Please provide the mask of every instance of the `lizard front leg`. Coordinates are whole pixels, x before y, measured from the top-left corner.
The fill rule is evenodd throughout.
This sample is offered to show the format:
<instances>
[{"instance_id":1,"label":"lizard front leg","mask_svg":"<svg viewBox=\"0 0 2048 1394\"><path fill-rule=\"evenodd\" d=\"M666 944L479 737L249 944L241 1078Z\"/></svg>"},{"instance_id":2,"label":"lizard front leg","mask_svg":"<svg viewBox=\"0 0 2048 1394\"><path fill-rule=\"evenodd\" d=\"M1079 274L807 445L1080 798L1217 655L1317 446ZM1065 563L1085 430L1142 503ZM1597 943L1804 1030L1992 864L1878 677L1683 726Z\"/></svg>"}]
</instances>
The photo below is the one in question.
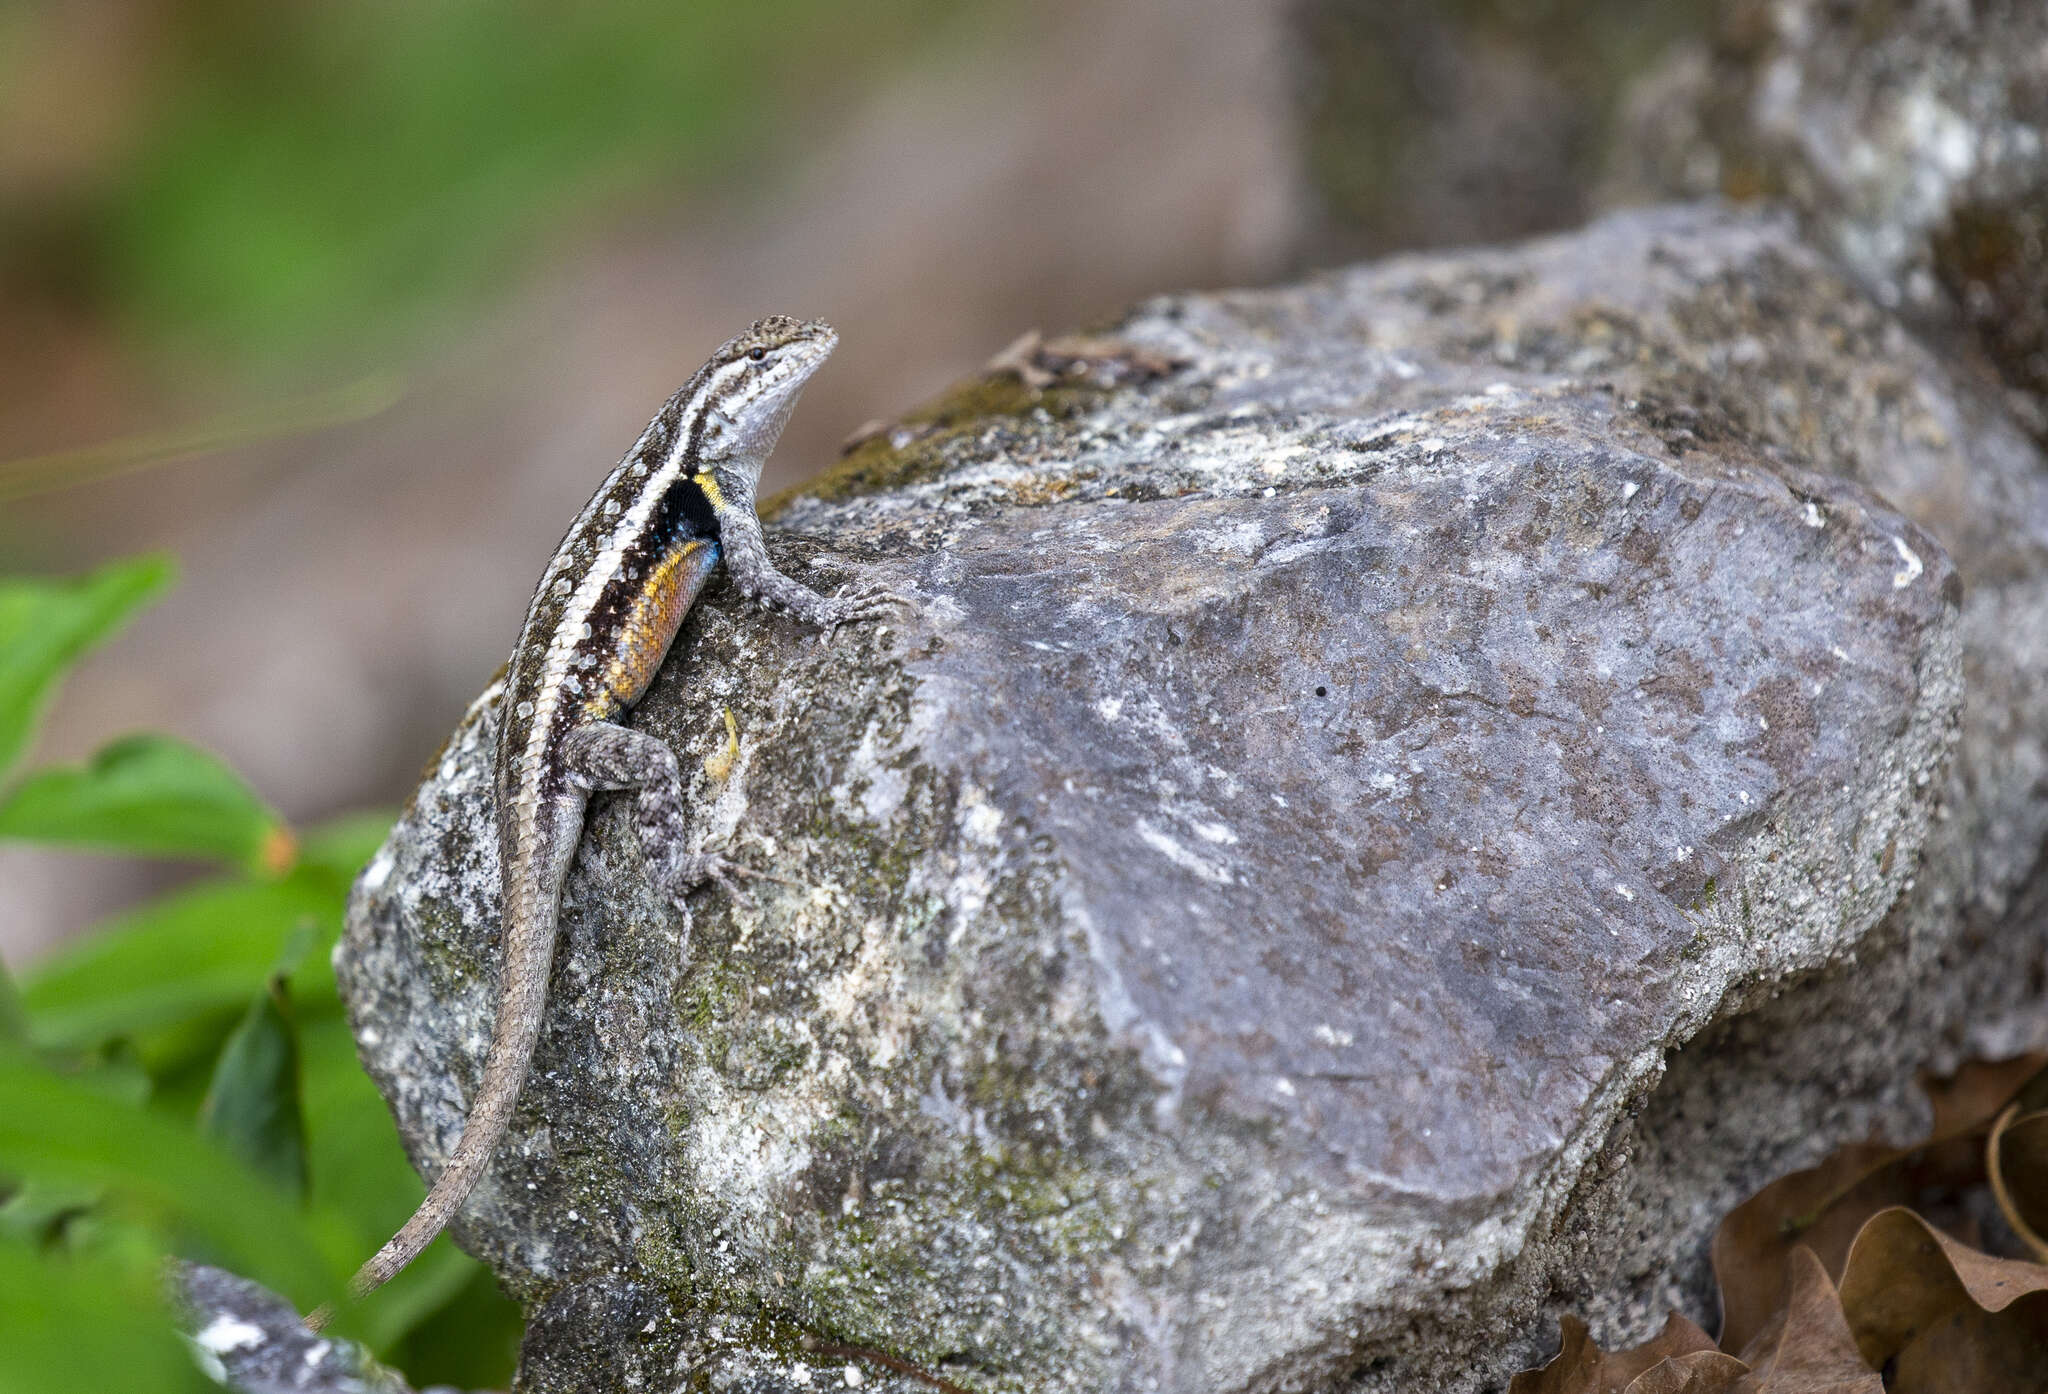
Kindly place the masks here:
<instances>
[{"instance_id":1,"label":"lizard front leg","mask_svg":"<svg viewBox=\"0 0 2048 1394\"><path fill-rule=\"evenodd\" d=\"M787 611L830 635L839 625L881 619L896 608L912 608L910 599L875 583L853 583L829 597L778 570L768 555L750 484L740 479L721 482L717 511L720 545L729 574L741 593L761 604Z\"/></svg>"},{"instance_id":2,"label":"lizard front leg","mask_svg":"<svg viewBox=\"0 0 2048 1394\"><path fill-rule=\"evenodd\" d=\"M732 892L735 878L764 875L717 854L686 851L686 831L679 763L669 744L651 735L610 722L593 720L575 728L562 740L561 763L571 776L590 791L637 790L634 818L637 837L652 885L685 912L685 936L688 932L686 894L709 880Z\"/></svg>"}]
</instances>

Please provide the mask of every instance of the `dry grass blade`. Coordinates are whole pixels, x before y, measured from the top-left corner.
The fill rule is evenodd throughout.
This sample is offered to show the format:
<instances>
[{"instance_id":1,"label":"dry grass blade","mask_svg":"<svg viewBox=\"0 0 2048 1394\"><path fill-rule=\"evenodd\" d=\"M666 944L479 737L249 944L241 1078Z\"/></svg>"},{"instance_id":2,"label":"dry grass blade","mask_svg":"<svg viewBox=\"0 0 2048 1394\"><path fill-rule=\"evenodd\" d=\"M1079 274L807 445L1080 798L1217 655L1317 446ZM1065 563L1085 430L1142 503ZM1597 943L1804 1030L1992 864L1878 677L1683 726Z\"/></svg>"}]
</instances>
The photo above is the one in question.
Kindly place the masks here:
<instances>
[{"instance_id":1,"label":"dry grass blade","mask_svg":"<svg viewBox=\"0 0 2048 1394\"><path fill-rule=\"evenodd\" d=\"M1985 1147L1985 1167L1994 1196L2008 1224L2038 1261L2048 1262L2048 1240L2043 1239L2041 1229L2048 1224L2048 1113L2038 1112L2020 1115L2017 1101L2002 1112L1990 1131Z\"/></svg>"},{"instance_id":2,"label":"dry grass blade","mask_svg":"<svg viewBox=\"0 0 2048 1394\"><path fill-rule=\"evenodd\" d=\"M154 466L370 420L393 408L404 397L404 384L392 375L377 375L330 390L220 416L202 422L141 433L67 451L0 460L0 503L94 482Z\"/></svg>"}]
</instances>

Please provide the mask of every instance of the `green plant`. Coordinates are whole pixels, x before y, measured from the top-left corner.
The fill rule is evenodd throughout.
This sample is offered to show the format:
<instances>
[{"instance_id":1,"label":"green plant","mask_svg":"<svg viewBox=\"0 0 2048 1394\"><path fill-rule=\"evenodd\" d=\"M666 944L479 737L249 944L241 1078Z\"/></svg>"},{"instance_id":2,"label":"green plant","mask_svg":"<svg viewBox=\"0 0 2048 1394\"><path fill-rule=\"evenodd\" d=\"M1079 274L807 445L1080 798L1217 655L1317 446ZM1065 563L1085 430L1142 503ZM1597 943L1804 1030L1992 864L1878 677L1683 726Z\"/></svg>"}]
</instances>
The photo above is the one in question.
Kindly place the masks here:
<instances>
[{"instance_id":1,"label":"green plant","mask_svg":"<svg viewBox=\"0 0 2048 1394\"><path fill-rule=\"evenodd\" d=\"M362 815L295 833L238 775L206 752L162 735L125 736L81 766L12 774L67 670L171 584L172 566L160 557L117 562L79 580L0 580L0 837L209 864L214 873L114 918L34 967L17 986L0 966L0 1333L0 1394L95 1388L153 1391L210 1388L174 1334L161 1277L166 1253L213 1261L261 1281L308 1307L339 1292L354 1263L409 1214L421 1194L379 1096L357 1064L328 961L351 878L379 842L389 819ZM476 1385L506 1382L518 1318L483 1269L444 1241L400 1281L347 1317L343 1329L401 1367L430 1351L435 1377Z\"/></svg>"}]
</instances>

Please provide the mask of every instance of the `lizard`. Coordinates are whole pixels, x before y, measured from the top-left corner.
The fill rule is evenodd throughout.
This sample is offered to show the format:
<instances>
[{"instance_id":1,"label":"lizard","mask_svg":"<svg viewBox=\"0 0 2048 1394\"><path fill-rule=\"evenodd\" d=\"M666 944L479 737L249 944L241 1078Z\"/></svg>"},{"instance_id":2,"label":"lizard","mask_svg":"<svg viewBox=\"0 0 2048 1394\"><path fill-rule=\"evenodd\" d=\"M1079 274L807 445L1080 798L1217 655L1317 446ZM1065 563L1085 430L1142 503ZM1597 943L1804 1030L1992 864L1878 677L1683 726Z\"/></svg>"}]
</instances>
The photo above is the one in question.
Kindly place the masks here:
<instances>
[{"instance_id":1,"label":"lizard","mask_svg":"<svg viewBox=\"0 0 2048 1394\"><path fill-rule=\"evenodd\" d=\"M405 1268L452 1219L489 1165L510 1123L539 1035L554 951L560 898L592 794L632 790L638 840L651 882L685 911L685 893L708 881L731 893L735 877L764 875L712 853L685 851L680 769L667 743L619 722L650 684L684 618L720 561L743 596L825 630L881 617L906 599L874 584L856 585L828 597L777 570L766 550L755 497L761 473L806 383L836 346L837 333L826 323L772 315L728 340L663 406L571 525L538 583L503 681L494 772L502 904L502 960L493 1037L462 1134L414 1216L353 1276L348 1297L359 1301ZM333 1315L330 1305L306 1318L316 1331Z\"/></svg>"}]
</instances>

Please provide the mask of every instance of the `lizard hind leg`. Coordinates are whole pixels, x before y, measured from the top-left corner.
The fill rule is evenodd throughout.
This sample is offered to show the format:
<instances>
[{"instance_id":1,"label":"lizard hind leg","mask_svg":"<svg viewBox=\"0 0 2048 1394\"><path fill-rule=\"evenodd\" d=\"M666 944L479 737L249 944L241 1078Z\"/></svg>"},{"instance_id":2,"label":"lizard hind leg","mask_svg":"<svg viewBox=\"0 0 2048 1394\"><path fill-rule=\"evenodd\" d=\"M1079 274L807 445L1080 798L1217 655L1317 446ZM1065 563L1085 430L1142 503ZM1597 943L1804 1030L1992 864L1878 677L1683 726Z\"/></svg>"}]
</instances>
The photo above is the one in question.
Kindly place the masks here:
<instances>
[{"instance_id":1,"label":"lizard hind leg","mask_svg":"<svg viewBox=\"0 0 2048 1394\"><path fill-rule=\"evenodd\" d=\"M628 790L636 791L635 828L651 884L684 912L685 952L690 925L685 895L708 880L731 892L738 877L757 874L716 854L688 851L679 762L671 748L657 737L607 721L591 721L576 728L564 739L561 761L570 774L591 791Z\"/></svg>"}]
</instances>

